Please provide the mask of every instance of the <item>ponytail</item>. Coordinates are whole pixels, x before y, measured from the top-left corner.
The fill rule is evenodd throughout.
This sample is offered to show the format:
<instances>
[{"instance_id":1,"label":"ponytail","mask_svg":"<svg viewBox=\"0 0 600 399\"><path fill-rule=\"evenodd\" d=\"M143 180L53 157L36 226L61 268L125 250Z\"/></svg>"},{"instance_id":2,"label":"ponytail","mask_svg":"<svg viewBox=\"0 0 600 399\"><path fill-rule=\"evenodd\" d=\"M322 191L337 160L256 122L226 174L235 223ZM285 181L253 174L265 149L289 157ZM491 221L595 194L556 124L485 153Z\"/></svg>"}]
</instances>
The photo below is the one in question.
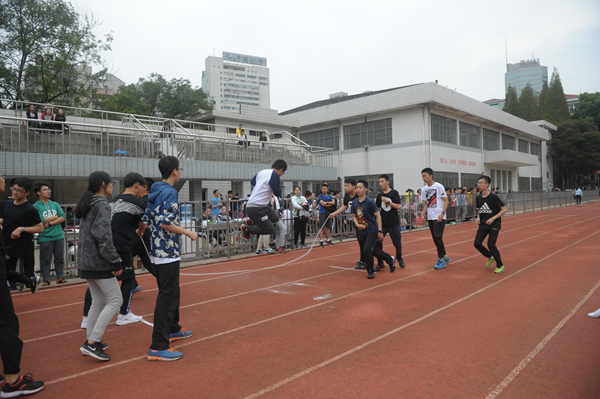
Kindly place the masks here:
<instances>
[{"instance_id":1,"label":"ponytail","mask_svg":"<svg viewBox=\"0 0 600 399\"><path fill-rule=\"evenodd\" d=\"M74 212L74 216L80 219L85 218L88 214L91 208L90 202L92 198L96 192L100 191L103 182L107 186L111 182L111 178L109 174L103 171L97 171L90 174L88 180L88 186L82 195L78 202Z\"/></svg>"}]
</instances>

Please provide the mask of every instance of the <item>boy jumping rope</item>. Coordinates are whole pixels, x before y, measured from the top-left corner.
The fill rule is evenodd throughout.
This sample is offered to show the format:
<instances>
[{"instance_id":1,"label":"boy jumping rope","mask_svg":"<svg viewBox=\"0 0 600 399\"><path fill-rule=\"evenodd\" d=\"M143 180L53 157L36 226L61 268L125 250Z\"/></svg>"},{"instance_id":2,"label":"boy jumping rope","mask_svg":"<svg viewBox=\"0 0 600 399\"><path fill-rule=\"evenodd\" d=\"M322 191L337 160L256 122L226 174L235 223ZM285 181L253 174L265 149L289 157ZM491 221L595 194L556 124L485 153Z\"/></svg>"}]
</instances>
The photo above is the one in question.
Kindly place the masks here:
<instances>
[{"instance_id":1,"label":"boy jumping rope","mask_svg":"<svg viewBox=\"0 0 600 399\"><path fill-rule=\"evenodd\" d=\"M507 211L505 205L500 198L489 190L491 179L487 176L481 176L478 180L478 186L482 193L476 197L476 202L479 213L476 222L479 226L474 243L475 248L477 248L481 254L487 258L486 268L488 268L496 261L496 268L494 272L498 274L505 271L496 243L501 227L501 218ZM483 241L489 233L488 244L488 249L483 245Z\"/></svg>"},{"instance_id":2,"label":"boy jumping rope","mask_svg":"<svg viewBox=\"0 0 600 399\"><path fill-rule=\"evenodd\" d=\"M424 205L422 213L422 218L427 217L428 223L433 240L436 246L439 260L434 267L436 269L443 269L451 260L446 254L445 247L443 241L443 235L445 224L446 212L449 202L443 185L433 181L433 170L429 168L422 169L422 179L426 184L422 189L421 199Z\"/></svg>"}]
</instances>

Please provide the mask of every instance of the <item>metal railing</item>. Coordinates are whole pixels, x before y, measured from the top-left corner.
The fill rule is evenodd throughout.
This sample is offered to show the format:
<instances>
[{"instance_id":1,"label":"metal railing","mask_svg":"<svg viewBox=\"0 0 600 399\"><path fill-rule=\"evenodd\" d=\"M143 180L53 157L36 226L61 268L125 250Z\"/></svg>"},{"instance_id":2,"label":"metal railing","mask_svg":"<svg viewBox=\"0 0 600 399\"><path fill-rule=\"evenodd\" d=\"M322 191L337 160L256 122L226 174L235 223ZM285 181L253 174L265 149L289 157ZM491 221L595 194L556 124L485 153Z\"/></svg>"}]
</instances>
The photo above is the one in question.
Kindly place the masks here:
<instances>
[{"instance_id":1,"label":"metal railing","mask_svg":"<svg viewBox=\"0 0 600 399\"><path fill-rule=\"evenodd\" d=\"M192 242L189 238L181 236L181 258L186 261L195 261L217 257L229 258L233 255L254 252L257 246L257 235L245 240L240 227L245 223L244 200L230 200L226 198L221 204L219 215L212 215L211 206L212 201L193 201L180 203L179 222L181 227L197 232L198 239ZM539 193L523 193L501 194L503 201L507 207L509 216L525 212L533 212L576 205L571 192L541 192ZM66 215L65 228L65 271L67 275L76 275L77 263L78 219L73 215L74 204L61 205ZM401 196L402 209L398 211L402 230L406 233L429 227L421 218L423 207L422 202L416 197ZM355 230L351 213L344 213L334 218L330 235L335 241L340 242L347 238L355 238ZM447 224L473 221L477 216L478 210L473 204L473 198L467 194L466 207L449 206L447 213ZM289 198L282 201L282 219L287 229L285 244L287 248L294 248L294 222ZM310 246L320 230L318 209L314 209L311 214L306 226L306 244ZM598 202L600 191L584 191L582 203ZM274 246L274 237L270 236L270 243Z\"/></svg>"}]
</instances>

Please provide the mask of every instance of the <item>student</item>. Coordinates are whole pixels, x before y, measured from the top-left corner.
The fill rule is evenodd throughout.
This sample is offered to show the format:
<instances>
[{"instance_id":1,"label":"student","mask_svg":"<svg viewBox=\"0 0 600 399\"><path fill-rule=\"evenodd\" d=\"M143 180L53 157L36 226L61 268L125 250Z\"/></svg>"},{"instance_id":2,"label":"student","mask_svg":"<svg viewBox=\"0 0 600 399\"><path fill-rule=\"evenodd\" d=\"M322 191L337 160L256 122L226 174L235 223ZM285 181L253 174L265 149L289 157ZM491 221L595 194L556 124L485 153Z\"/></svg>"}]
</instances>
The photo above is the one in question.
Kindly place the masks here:
<instances>
[{"instance_id":1,"label":"student","mask_svg":"<svg viewBox=\"0 0 600 399\"><path fill-rule=\"evenodd\" d=\"M477 248L481 254L487 258L486 268L489 268L496 260L496 266L495 273L498 274L505 271L496 243L501 227L501 218L506 212L506 206L496 194L490 192L489 187L491 180L489 176L481 176L478 181L478 185L482 193L476 197L476 204L479 211L476 222L479 226L474 243L475 248ZM488 244L488 249L483 244L484 240L489 233Z\"/></svg>"},{"instance_id":2,"label":"student","mask_svg":"<svg viewBox=\"0 0 600 399\"><path fill-rule=\"evenodd\" d=\"M358 194L356 190L356 179L348 177L344 179L345 196L343 200L343 204L338 210L334 212L329 215L330 218L334 218L338 215L344 213L351 205L354 200L358 198ZM357 226L355 225L356 232L356 236L359 244L360 252L360 258L356 265L355 270L363 270L366 266L366 261L364 255L363 247L360 242L358 233L359 231Z\"/></svg>"},{"instance_id":3,"label":"student","mask_svg":"<svg viewBox=\"0 0 600 399\"><path fill-rule=\"evenodd\" d=\"M368 275L368 279L373 279L375 271L373 257L375 257L379 260L385 261L389 264L392 274L395 270L395 257L388 254L377 248L375 244L378 238L383 241L381 217L376 205L371 199L367 198L368 182L362 179L356 183L356 190L359 197L352 202L352 208L353 220L358 230L359 243L363 248L366 261L366 268Z\"/></svg>"},{"instance_id":4,"label":"student","mask_svg":"<svg viewBox=\"0 0 600 399\"><path fill-rule=\"evenodd\" d=\"M243 130L243 125L241 124L239 124L239 126L236 130L236 137L237 139Z\"/></svg>"},{"instance_id":5,"label":"student","mask_svg":"<svg viewBox=\"0 0 600 399\"><path fill-rule=\"evenodd\" d=\"M582 192L581 187L579 187L574 191L576 203L577 206L581 206L582 194Z\"/></svg>"},{"instance_id":6,"label":"student","mask_svg":"<svg viewBox=\"0 0 600 399\"><path fill-rule=\"evenodd\" d=\"M330 246L334 245L331 241L330 237L331 233L332 219L328 217L332 213L336 211L335 206L335 201L332 196L329 192L328 185L324 182L321 188L322 193L318 196L319 210L319 228L320 246L324 248L323 237L323 231L322 229L325 224L326 243Z\"/></svg>"},{"instance_id":7,"label":"student","mask_svg":"<svg viewBox=\"0 0 600 399\"><path fill-rule=\"evenodd\" d=\"M54 258L54 263L56 275L56 284L61 284L66 283L64 276L64 236L61 224L65 221L65 214L59 204L50 200L51 190L47 183L37 183L34 188L35 193L38 195L39 199L34 205L40 216L43 224L44 230L39 236L40 266L44 287L50 285L52 259Z\"/></svg>"},{"instance_id":8,"label":"student","mask_svg":"<svg viewBox=\"0 0 600 399\"><path fill-rule=\"evenodd\" d=\"M100 170L89 175L88 182L88 187L81 197L74 212L76 217L81 219L79 235L79 248L77 252L77 265L80 277L87 280L92 300L87 322L87 339L80 348L81 353L106 362L112 358L104 352L108 345L101 342L106 328L117 311L122 304L122 297L116 277L122 274L121 259L113 243L111 228L111 209L106 197L112 195L113 183L109 174Z\"/></svg>"},{"instance_id":9,"label":"student","mask_svg":"<svg viewBox=\"0 0 600 399\"><path fill-rule=\"evenodd\" d=\"M301 237L301 248L306 248L305 242L306 234L306 226L309 215L309 204L306 198L301 195L301 190L298 185L294 190L294 194L291 198L291 202L293 209L294 242L294 248L298 248L298 238Z\"/></svg>"},{"instance_id":10,"label":"student","mask_svg":"<svg viewBox=\"0 0 600 399\"><path fill-rule=\"evenodd\" d=\"M152 190L148 198L148 205L142 221L150 228L151 245L150 252L151 260L156 266L156 275L159 290L154 313L154 323L151 346L148 353L148 361L174 361L182 358L182 353L169 348L170 342L191 337L193 332L184 330L179 324L179 315L180 293L179 278L181 254L181 235L185 235L193 241L197 239L198 233L184 229L179 226L178 192L173 187L179 180L183 169L179 165L179 160L172 156L166 156L160 160L158 165L163 181L152 185Z\"/></svg>"},{"instance_id":11,"label":"student","mask_svg":"<svg viewBox=\"0 0 600 399\"><path fill-rule=\"evenodd\" d=\"M15 282L22 283L32 288L32 292L36 292L34 286L37 286L37 280L30 260L34 255L31 235L35 233L42 233L44 228L38 212L27 199L32 187L32 182L26 178L16 178L12 187L12 199L3 201L0 205L0 224L2 224L2 234L5 253L6 269L16 274L9 275L9 280L13 289L16 288ZM16 273L17 264L20 258L24 258L25 266L24 271L27 278L19 278L17 282L15 278L23 275Z\"/></svg>"},{"instance_id":12,"label":"student","mask_svg":"<svg viewBox=\"0 0 600 399\"><path fill-rule=\"evenodd\" d=\"M155 278L156 276L155 265L150 261L148 253L150 249L150 239L149 232L147 229L142 232L141 238L138 231L134 237L133 236L131 251L133 257L138 256L140 259L144 268L150 272ZM154 180L146 177L144 179L146 183L140 197L140 201L144 204L144 209L147 209L148 199ZM134 294L142 291L142 287L138 285L134 290Z\"/></svg>"},{"instance_id":13,"label":"student","mask_svg":"<svg viewBox=\"0 0 600 399\"><path fill-rule=\"evenodd\" d=\"M211 201L211 220L212 220L214 224L217 220L220 213L220 208L223 206L219 191L215 189L213 192L213 198Z\"/></svg>"},{"instance_id":14,"label":"student","mask_svg":"<svg viewBox=\"0 0 600 399\"><path fill-rule=\"evenodd\" d=\"M429 168L422 169L422 176L423 180L426 184L422 189L421 199L424 207L422 214L423 220L427 216L428 223L433 240L436 246L439 260L434 267L436 269L443 269L450 260L446 253L443 241L443 234L445 225L446 213L449 202L445 190L443 186L433 180L433 170Z\"/></svg>"},{"instance_id":15,"label":"student","mask_svg":"<svg viewBox=\"0 0 600 399\"><path fill-rule=\"evenodd\" d=\"M382 225L383 229L382 233L384 238L389 233L396 251L396 258L401 268L406 266L402 256L402 246L400 221L398 212L402 207L399 192L389 187L389 176L385 174L379 177L379 185L382 190L377 196L376 203L381 212ZM379 250L383 251L383 240L378 240L376 245ZM381 261L378 268L382 270L385 266Z\"/></svg>"},{"instance_id":16,"label":"student","mask_svg":"<svg viewBox=\"0 0 600 399\"><path fill-rule=\"evenodd\" d=\"M244 129L243 128L237 138L239 139L238 144L240 145L240 149L247 149L248 145L247 137L244 131Z\"/></svg>"},{"instance_id":17,"label":"student","mask_svg":"<svg viewBox=\"0 0 600 399\"><path fill-rule=\"evenodd\" d=\"M19 321L14 308L10 291L8 287L8 279L5 261L4 245L0 244L0 353L3 365L4 373L4 379L0 375L1 397L16 397L22 395L28 395L41 391L44 387L44 381L34 381L31 375L20 376L20 366L23 346L23 342L19 337ZM5 191L5 178L0 174L0 194Z\"/></svg>"},{"instance_id":18,"label":"student","mask_svg":"<svg viewBox=\"0 0 600 399\"><path fill-rule=\"evenodd\" d=\"M246 206L246 210L249 220L241 227L243 235L246 239L250 239L251 235L273 234L277 228L276 241L276 245L277 251L284 254L286 253L284 245L285 241L286 229L284 224L277 213L270 205L272 195L281 196L282 192L280 181L280 177L284 174L287 169L287 164L284 160L278 159L272 165L271 169L266 169L261 171L252 178L251 184L254 188Z\"/></svg>"}]
</instances>

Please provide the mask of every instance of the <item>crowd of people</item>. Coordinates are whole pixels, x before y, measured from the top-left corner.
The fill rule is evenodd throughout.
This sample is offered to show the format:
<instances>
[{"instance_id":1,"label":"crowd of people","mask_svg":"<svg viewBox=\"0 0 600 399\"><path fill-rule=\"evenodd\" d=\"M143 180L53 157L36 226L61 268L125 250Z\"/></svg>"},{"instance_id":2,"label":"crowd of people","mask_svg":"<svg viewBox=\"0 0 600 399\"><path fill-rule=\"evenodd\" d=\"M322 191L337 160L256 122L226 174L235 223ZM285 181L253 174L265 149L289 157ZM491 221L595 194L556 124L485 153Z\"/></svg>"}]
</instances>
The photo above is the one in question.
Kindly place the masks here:
<instances>
[{"instance_id":1,"label":"crowd of people","mask_svg":"<svg viewBox=\"0 0 600 399\"><path fill-rule=\"evenodd\" d=\"M36 130L37 134L43 131L48 131L54 135L56 131L60 131L59 135L69 132L69 126L64 123L68 120L62 109L59 108L56 115L52 114L51 108L46 108L38 118L38 111L34 105L31 105L26 113L27 119L32 119L28 123L29 127ZM56 121L63 122L63 123L52 123Z\"/></svg>"},{"instance_id":2,"label":"crowd of people","mask_svg":"<svg viewBox=\"0 0 600 399\"><path fill-rule=\"evenodd\" d=\"M241 150L247 150L251 143L248 138L248 136L243 128L243 124L239 124L239 126L236 130L236 139L238 139L238 144ZM267 150L268 148L266 132L262 132L258 140L258 148L262 150Z\"/></svg>"}]
</instances>

